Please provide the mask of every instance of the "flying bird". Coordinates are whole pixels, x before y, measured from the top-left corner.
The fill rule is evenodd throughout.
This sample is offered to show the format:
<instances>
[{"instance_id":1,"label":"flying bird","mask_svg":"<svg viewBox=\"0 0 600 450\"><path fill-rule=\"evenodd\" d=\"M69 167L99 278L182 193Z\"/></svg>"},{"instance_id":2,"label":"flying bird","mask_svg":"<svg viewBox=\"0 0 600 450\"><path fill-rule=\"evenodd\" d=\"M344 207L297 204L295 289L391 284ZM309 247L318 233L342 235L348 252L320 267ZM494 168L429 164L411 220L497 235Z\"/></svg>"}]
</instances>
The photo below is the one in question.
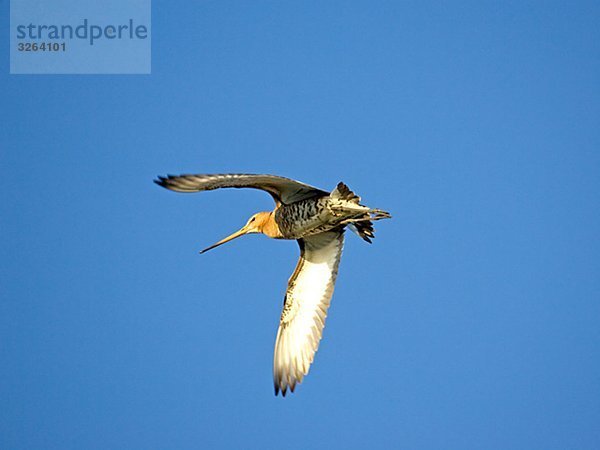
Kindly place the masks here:
<instances>
[{"instance_id":1,"label":"flying bird","mask_svg":"<svg viewBox=\"0 0 600 450\"><path fill-rule=\"evenodd\" d=\"M296 240L300 248L300 258L292 275L289 279L275 344L273 368L275 395L281 392L284 397L288 389L292 392L308 373L321 339L327 313L333 293L344 240L344 233L346 226L370 244L374 236L373 221L392 217L388 212L361 205L360 199L341 181L331 193L294 180L274 175L236 174L198 174L160 177L153 182L167 189L178 192L189 193L225 188L251 188L266 191L273 197L275 204L274 211L255 213L241 229L200 252L203 253L243 235L253 233L261 233L271 238L278 239Z\"/></svg>"}]
</instances>

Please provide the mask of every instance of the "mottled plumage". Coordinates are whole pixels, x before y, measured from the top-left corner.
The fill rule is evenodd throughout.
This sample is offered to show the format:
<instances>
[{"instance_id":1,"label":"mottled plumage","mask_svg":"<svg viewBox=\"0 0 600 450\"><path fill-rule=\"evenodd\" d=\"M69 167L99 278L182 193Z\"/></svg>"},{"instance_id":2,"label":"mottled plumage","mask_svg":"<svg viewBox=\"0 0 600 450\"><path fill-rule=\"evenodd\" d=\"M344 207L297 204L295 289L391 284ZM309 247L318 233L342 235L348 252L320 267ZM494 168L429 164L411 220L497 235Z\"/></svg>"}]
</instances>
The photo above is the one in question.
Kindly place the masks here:
<instances>
[{"instance_id":1,"label":"mottled plumage","mask_svg":"<svg viewBox=\"0 0 600 450\"><path fill-rule=\"evenodd\" d=\"M202 253L247 233L262 233L275 239L294 239L298 241L301 251L300 259L288 283L275 346L273 370L275 393L285 396L288 390L292 391L308 372L320 342L337 275L344 239L344 230L346 225L369 244L374 236L373 221L392 217L387 212L360 205L360 198L341 182L331 193L287 178L269 175L231 174L201 174L160 177L154 182L170 190L187 193L222 188L251 188L264 190L274 198L277 207L271 212L260 212L251 217L242 229L202 251Z\"/></svg>"}]
</instances>

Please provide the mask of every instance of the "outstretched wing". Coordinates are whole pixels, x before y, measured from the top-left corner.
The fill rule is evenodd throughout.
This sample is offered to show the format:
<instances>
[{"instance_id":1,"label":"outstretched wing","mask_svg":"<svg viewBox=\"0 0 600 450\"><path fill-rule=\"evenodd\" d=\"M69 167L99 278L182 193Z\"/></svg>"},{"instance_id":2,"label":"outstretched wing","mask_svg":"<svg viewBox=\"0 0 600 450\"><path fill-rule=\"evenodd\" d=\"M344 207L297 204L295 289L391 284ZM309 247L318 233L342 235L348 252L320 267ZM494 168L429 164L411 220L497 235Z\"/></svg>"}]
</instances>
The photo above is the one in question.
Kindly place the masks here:
<instances>
[{"instance_id":1,"label":"outstretched wing","mask_svg":"<svg viewBox=\"0 0 600 450\"><path fill-rule=\"evenodd\" d=\"M284 397L288 388L293 392L296 386L308 372L321 339L328 308L332 297L344 240L343 230L335 230L322 233L298 240L301 250L301 255L295 271L289 281L275 346L273 371L274 377L275 395L281 391Z\"/></svg>"},{"instance_id":2,"label":"outstretched wing","mask_svg":"<svg viewBox=\"0 0 600 450\"><path fill-rule=\"evenodd\" d=\"M159 176L154 182L159 185L173 191L188 193L211 190L222 188L251 188L263 190L271 194L276 202L287 204L313 197L323 195L328 195L328 193L312 186L290 179L278 176L270 175L238 174L198 174L194 175L182 175L178 176L170 175L166 177Z\"/></svg>"}]
</instances>

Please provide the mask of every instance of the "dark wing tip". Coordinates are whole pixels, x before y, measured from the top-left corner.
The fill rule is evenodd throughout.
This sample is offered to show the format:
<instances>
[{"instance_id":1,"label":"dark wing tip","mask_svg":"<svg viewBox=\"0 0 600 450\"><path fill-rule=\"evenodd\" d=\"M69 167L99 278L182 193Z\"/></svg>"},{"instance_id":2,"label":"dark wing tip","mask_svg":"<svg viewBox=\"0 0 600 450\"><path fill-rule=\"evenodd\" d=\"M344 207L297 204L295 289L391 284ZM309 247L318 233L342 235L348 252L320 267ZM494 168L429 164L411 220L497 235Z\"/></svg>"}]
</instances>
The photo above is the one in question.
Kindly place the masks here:
<instances>
[{"instance_id":1,"label":"dark wing tip","mask_svg":"<svg viewBox=\"0 0 600 450\"><path fill-rule=\"evenodd\" d=\"M166 187L166 178L161 176L157 176L157 178L153 180L154 183L162 187Z\"/></svg>"},{"instance_id":2,"label":"dark wing tip","mask_svg":"<svg viewBox=\"0 0 600 450\"><path fill-rule=\"evenodd\" d=\"M172 174L168 174L165 176L156 176L158 177L152 181L158 185L167 189L177 191L181 191L181 186L179 186L178 180L186 176L186 175L177 176Z\"/></svg>"},{"instance_id":3,"label":"dark wing tip","mask_svg":"<svg viewBox=\"0 0 600 450\"><path fill-rule=\"evenodd\" d=\"M281 393L282 397L286 397L288 387L284 385L282 388L279 383L275 382L274 386L275 396L277 396ZM290 386L290 391L293 392L293 390Z\"/></svg>"}]
</instances>

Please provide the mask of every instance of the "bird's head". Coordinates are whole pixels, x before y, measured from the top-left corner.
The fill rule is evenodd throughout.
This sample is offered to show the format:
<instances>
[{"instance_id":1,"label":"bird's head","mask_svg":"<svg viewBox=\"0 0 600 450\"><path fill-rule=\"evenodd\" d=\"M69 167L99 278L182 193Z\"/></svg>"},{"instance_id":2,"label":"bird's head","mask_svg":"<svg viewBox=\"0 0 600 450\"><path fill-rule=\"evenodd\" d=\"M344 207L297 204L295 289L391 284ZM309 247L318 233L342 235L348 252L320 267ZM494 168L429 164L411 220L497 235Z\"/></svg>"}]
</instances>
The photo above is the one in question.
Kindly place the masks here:
<instances>
[{"instance_id":1,"label":"bird's head","mask_svg":"<svg viewBox=\"0 0 600 450\"><path fill-rule=\"evenodd\" d=\"M251 217L243 227L239 230L200 252L201 253L205 253L205 252L246 234L259 233L263 233L268 222L269 222L272 213L268 212L258 212Z\"/></svg>"}]
</instances>

